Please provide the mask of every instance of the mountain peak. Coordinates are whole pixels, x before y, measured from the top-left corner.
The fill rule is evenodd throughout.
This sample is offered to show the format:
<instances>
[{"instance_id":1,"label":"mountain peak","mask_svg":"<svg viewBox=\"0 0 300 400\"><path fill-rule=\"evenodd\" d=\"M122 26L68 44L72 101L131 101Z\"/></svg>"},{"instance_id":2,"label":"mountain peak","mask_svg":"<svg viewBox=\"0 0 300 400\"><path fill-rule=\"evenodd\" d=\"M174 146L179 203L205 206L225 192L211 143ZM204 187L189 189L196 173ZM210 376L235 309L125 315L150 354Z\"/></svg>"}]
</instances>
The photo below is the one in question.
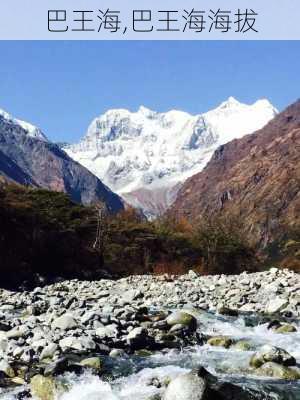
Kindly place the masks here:
<instances>
[{"instance_id":1,"label":"mountain peak","mask_svg":"<svg viewBox=\"0 0 300 400\"><path fill-rule=\"evenodd\" d=\"M268 99L264 98L258 100L252 105L254 106L258 106L262 108L268 108L274 110L275 114L279 113L278 112L278 111Z\"/></svg>"},{"instance_id":2,"label":"mountain peak","mask_svg":"<svg viewBox=\"0 0 300 400\"><path fill-rule=\"evenodd\" d=\"M242 105L242 103L241 103L236 99L232 96L231 95L228 99L221 103L219 107L217 108L229 108Z\"/></svg>"},{"instance_id":3,"label":"mountain peak","mask_svg":"<svg viewBox=\"0 0 300 400\"><path fill-rule=\"evenodd\" d=\"M12 118L10 114L5 111L1 109L0 110L0 117L4 118L6 120L11 120Z\"/></svg>"},{"instance_id":4,"label":"mountain peak","mask_svg":"<svg viewBox=\"0 0 300 400\"><path fill-rule=\"evenodd\" d=\"M141 196L148 196L149 201L150 191L155 199L169 205L174 196L174 187L183 182L189 177L202 170L217 147L230 141L260 129L275 116L271 108L267 104L257 107L240 103L231 96L223 104L223 108L218 108L203 114L193 115L175 109L164 113L153 111L143 105L135 113L127 110L116 110L108 111L97 119L89 126L87 136L78 144L68 146L65 150L72 158L81 163L102 180L106 185L119 194L126 195L133 193L130 198L134 204L133 198L141 200Z\"/></svg>"},{"instance_id":5,"label":"mountain peak","mask_svg":"<svg viewBox=\"0 0 300 400\"><path fill-rule=\"evenodd\" d=\"M155 114L155 111L152 110L142 105L141 105L138 110L138 113L144 114L146 116L150 115Z\"/></svg>"},{"instance_id":6,"label":"mountain peak","mask_svg":"<svg viewBox=\"0 0 300 400\"><path fill-rule=\"evenodd\" d=\"M0 109L0 117L1 117L7 122L13 125L16 125L22 128L27 134L30 137L45 141L49 141L45 135L41 130L41 129L25 121L21 120L15 118L4 110Z\"/></svg>"},{"instance_id":7,"label":"mountain peak","mask_svg":"<svg viewBox=\"0 0 300 400\"><path fill-rule=\"evenodd\" d=\"M240 104L240 103L235 97L231 96L229 96L227 100L227 103L232 104Z\"/></svg>"}]
</instances>

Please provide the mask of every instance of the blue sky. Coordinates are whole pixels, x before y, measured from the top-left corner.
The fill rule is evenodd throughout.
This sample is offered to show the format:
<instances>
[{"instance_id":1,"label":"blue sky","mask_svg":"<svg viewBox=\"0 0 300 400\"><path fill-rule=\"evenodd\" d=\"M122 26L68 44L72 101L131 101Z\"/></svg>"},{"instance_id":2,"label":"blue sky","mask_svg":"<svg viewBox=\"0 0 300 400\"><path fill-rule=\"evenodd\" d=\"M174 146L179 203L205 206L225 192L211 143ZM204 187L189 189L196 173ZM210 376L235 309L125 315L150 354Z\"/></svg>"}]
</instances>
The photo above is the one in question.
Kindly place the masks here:
<instances>
[{"instance_id":1,"label":"blue sky","mask_svg":"<svg viewBox=\"0 0 300 400\"><path fill-rule=\"evenodd\" d=\"M251 103L260 98L268 98L277 108L282 109L300 97L300 42L226 42L200 41L164 42L151 41L135 42L2 42L0 44L1 57L0 68L0 107L17 117L38 125L51 140L74 142L82 137L92 119L110 108L128 108L134 112L141 104L157 111L166 111L170 109L180 109L193 113L201 113L213 108L230 96L236 97L239 101Z\"/></svg>"}]
</instances>

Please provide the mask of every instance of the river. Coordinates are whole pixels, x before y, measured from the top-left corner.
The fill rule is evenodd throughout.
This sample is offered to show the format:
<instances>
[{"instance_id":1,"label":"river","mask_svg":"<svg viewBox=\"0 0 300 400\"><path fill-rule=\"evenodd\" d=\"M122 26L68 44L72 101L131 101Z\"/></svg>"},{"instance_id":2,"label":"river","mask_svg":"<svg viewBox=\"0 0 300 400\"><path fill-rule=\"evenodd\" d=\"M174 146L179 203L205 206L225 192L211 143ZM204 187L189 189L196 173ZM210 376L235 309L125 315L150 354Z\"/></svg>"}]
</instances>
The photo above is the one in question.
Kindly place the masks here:
<instances>
[{"instance_id":1,"label":"river","mask_svg":"<svg viewBox=\"0 0 300 400\"><path fill-rule=\"evenodd\" d=\"M198 319L200 332L209 335L225 335L236 341L245 340L252 350L242 351L232 346L228 349L208 345L187 347L180 350L167 350L154 353L148 357L128 356L116 358L105 357L105 373L100 378L88 372L78 376L73 373L66 373L62 378L69 388L67 392L57 397L60 400L146 400L163 398L165 387L160 383L171 379L201 364L213 374L226 381L265 392L275 399L294 400L300 399L300 381L287 381L257 377L249 373L249 360L253 352L266 343L284 349L296 358L297 364L300 364L300 321L295 319L287 321L297 327L297 332L285 334L278 334L267 328L268 323L263 323L262 318L254 314L236 317L222 316L211 313L200 313ZM8 392L3 389L0 398L4 400L15 400L17 393L27 389L23 387ZM23 400L28 399L24 394Z\"/></svg>"}]
</instances>

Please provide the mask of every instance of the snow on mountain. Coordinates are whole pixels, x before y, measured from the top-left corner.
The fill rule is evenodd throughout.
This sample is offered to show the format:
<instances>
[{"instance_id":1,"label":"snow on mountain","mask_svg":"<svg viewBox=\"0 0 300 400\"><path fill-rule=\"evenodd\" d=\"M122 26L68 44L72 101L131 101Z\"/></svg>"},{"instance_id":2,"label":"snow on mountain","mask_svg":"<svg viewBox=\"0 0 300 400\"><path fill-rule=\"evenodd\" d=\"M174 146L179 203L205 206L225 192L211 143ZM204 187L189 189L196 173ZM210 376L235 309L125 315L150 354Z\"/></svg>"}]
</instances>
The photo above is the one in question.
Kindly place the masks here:
<instances>
[{"instance_id":1,"label":"snow on mountain","mask_svg":"<svg viewBox=\"0 0 300 400\"><path fill-rule=\"evenodd\" d=\"M141 106L137 112L133 112L123 109L110 110L93 120L89 127L85 136L80 143L68 146L64 149L71 157L85 166L114 191L121 195L131 204L143 208L147 215L152 216L163 211L175 199L176 193L181 184L189 177L201 171L208 162L216 148L230 141L235 138L239 138L261 128L275 116L277 111L268 100L259 100L251 105L243 104L231 97L215 109L199 115L191 115L182 111L174 110L163 113L159 113Z\"/></svg>"},{"instance_id":2,"label":"snow on mountain","mask_svg":"<svg viewBox=\"0 0 300 400\"><path fill-rule=\"evenodd\" d=\"M12 125L17 125L21 127L27 132L28 136L39 139L44 141L48 141L47 137L46 137L40 129L33 125L27 122L14 118L8 113L3 110L0 109L0 118L3 118L4 120Z\"/></svg>"}]
</instances>

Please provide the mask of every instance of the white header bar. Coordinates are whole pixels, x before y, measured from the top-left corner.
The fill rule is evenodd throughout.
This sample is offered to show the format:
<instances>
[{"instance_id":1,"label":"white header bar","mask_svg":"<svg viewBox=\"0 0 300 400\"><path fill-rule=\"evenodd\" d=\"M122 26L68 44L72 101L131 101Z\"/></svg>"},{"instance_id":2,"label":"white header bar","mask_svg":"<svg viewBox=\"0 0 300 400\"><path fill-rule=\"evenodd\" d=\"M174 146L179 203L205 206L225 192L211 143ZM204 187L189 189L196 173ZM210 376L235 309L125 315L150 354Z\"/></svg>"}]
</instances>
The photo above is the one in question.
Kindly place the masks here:
<instances>
[{"instance_id":1,"label":"white header bar","mask_svg":"<svg viewBox=\"0 0 300 400\"><path fill-rule=\"evenodd\" d=\"M1 0L0 9L0 40L300 40L300 0L226 0L179 0L39 0Z\"/></svg>"}]
</instances>

